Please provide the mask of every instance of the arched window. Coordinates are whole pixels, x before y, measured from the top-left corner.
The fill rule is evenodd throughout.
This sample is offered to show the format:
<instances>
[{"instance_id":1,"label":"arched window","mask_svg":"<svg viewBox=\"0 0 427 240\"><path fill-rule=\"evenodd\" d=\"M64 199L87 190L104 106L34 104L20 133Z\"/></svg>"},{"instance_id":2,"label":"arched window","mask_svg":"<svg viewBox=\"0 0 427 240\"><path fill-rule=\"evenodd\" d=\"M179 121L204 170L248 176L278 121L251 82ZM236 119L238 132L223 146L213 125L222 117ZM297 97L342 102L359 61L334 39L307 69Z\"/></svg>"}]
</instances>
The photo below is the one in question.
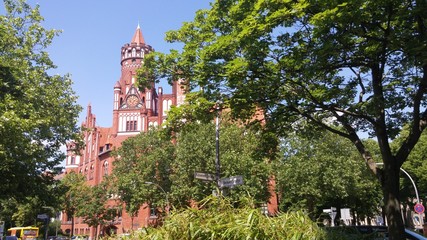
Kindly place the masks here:
<instances>
[{"instance_id":1,"label":"arched window","mask_svg":"<svg viewBox=\"0 0 427 240\"><path fill-rule=\"evenodd\" d=\"M135 57L136 55L136 49L134 47L132 50L132 57Z\"/></svg>"},{"instance_id":2,"label":"arched window","mask_svg":"<svg viewBox=\"0 0 427 240\"><path fill-rule=\"evenodd\" d=\"M103 175L106 175L104 176L108 175L108 163L106 160L105 163L103 165Z\"/></svg>"}]
</instances>

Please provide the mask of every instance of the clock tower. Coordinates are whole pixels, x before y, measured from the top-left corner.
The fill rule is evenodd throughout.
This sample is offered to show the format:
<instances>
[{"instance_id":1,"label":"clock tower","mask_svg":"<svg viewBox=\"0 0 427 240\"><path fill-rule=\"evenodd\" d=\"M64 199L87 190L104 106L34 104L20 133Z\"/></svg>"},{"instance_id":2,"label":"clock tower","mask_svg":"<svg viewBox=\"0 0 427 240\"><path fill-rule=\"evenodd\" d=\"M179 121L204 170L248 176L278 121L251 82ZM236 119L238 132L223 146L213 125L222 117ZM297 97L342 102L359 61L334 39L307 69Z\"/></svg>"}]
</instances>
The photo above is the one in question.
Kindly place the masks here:
<instances>
[{"instance_id":1,"label":"clock tower","mask_svg":"<svg viewBox=\"0 0 427 240\"><path fill-rule=\"evenodd\" d=\"M113 131L117 136L126 135L132 135L147 131L149 121L151 117L157 114L158 97L156 93L154 84L150 89L138 89L136 85L136 72L143 62L145 54L146 54L154 50L150 45L146 44L139 25L138 26L130 43L125 44L121 49L121 76L114 86L113 121Z\"/></svg>"}]
</instances>

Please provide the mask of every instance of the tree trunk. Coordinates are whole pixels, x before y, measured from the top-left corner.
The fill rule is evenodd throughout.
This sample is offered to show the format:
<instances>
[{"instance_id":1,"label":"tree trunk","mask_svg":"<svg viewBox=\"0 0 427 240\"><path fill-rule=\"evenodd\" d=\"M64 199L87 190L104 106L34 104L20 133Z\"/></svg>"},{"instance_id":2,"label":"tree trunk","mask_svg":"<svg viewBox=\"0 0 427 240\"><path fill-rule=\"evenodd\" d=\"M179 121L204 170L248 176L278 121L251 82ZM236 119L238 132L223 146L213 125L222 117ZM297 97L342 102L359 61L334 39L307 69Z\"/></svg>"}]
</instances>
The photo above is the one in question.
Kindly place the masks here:
<instances>
[{"instance_id":1,"label":"tree trunk","mask_svg":"<svg viewBox=\"0 0 427 240\"><path fill-rule=\"evenodd\" d=\"M390 240L397 240L404 239L404 226L399 198L399 174L400 168L396 166L391 166L387 164L384 164L384 169L382 173L382 179L381 184L384 197L384 206L388 227Z\"/></svg>"},{"instance_id":2,"label":"tree trunk","mask_svg":"<svg viewBox=\"0 0 427 240\"><path fill-rule=\"evenodd\" d=\"M74 235L74 213L71 219L71 233L70 231L71 236L69 237L73 237Z\"/></svg>"},{"instance_id":3,"label":"tree trunk","mask_svg":"<svg viewBox=\"0 0 427 240\"><path fill-rule=\"evenodd\" d=\"M98 238L98 226L100 225L96 225L95 227L95 231L94 236L95 240L99 239Z\"/></svg>"}]
</instances>

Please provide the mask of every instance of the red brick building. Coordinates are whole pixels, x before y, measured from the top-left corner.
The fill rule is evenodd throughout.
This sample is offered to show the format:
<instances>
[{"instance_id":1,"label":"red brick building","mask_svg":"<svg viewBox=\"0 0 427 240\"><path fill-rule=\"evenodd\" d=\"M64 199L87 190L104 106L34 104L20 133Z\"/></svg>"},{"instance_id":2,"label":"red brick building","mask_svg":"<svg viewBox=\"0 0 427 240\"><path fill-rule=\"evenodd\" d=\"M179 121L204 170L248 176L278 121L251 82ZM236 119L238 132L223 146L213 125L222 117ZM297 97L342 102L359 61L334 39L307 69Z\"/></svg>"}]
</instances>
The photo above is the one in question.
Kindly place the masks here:
<instances>
[{"instance_id":1,"label":"red brick building","mask_svg":"<svg viewBox=\"0 0 427 240\"><path fill-rule=\"evenodd\" d=\"M180 105L184 100L184 93L178 82L173 84L171 94L164 94L161 86L157 90L153 82L152 88L141 91L135 86L137 69L143 64L144 55L154 50L151 46L145 43L140 27L138 26L131 41L122 47L120 56L121 74L120 78L113 87L113 122L112 127L101 127L96 125L96 117L93 113L90 104L87 108L86 118L82 125L86 130L83 136L85 147L78 155L73 150L73 142L67 145L66 172L75 171L85 175L87 179L88 184L93 185L99 184L105 175L111 174L114 158L109 154L113 148L121 146L122 141L141 132L145 132L152 126L159 126L165 120L167 112L172 105ZM105 229L100 229L100 232L110 231L118 234L143 227L148 225L150 220L150 209L144 206L133 220L133 225L130 217L123 211L122 216ZM74 218L74 235L82 235L95 236L95 229L90 228L78 218ZM61 229L65 232L71 232L71 219L64 214Z\"/></svg>"}]
</instances>

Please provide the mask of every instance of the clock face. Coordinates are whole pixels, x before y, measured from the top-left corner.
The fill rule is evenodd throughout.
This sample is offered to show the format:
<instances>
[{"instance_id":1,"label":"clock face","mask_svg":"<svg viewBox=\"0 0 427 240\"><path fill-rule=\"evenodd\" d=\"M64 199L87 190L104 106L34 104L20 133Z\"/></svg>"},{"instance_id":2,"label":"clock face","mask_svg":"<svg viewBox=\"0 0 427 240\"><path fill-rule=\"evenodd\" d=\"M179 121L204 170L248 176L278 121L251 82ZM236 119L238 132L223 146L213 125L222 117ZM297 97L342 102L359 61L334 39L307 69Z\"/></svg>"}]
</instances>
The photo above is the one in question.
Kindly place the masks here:
<instances>
[{"instance_id":1,"label":"clock face","mask_svg":"<svg viewBox=\"0 0 427 240\"><path fill-rule=\"evenodd\" d=\"M128 106L133 107L134 107L138 104L139 100L137 96L133 95L132 95L127 98L127 102Z\"/></svg>"}]
</instances>

